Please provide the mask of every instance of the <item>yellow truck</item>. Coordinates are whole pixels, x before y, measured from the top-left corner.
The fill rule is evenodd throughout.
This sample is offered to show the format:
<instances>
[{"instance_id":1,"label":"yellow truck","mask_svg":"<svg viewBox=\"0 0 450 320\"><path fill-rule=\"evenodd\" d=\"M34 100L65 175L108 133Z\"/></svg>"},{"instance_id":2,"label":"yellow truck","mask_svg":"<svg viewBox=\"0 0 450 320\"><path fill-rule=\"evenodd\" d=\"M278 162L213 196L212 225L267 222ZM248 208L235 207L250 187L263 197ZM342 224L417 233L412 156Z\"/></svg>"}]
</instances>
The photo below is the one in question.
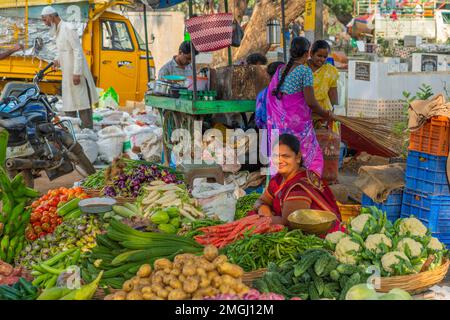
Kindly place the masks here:
<instances>
[{"instance_id":1,"label":"yellow truck","mask_svg":"<svg viewBox=\"0 0 450 320\"><path fill-rule=\"evenodd\" d=\"M148 79L154 79L154 61L149 52L149 68L147 67L146 46L127 18L122 15L108 11L112 6L133 4L133 0L0 0L0 17L6 21L0 21L4 28L9 23L9 40L5 43L0 41L0 50L5 49L18 42L22 42L28 47L27 54L14 55L0 61L0 90L8 81L30 81L39 69L51 60L52 50L48 50L48 55L43 58L38 55L30 53L32 45L38 36L46 39L50 44L51 38L40 19L40 13L43 7L50 4L55 8L63 19L79 25L82 33L81 39L85 55L98 88L107 89L112 86L119 95L121 107L128 101L142 101L147 87ZM41 82L41 89L48 94L56 94L60 92L61 84L61 72L55 72L46 77L47 82Z\"/></svg>"}]
</instances>

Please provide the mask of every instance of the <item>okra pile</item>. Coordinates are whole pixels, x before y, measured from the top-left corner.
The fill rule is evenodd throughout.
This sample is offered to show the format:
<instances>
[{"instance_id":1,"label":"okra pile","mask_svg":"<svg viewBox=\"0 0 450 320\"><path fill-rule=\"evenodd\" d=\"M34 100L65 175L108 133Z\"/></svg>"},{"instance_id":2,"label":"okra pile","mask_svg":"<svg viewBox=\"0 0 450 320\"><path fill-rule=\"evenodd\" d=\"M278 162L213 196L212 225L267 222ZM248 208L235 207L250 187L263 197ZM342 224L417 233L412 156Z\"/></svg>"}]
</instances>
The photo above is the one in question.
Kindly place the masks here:
<instances>
[{"instance_id":1,"label":"okra pile","mask_svg":"<svg viewBox=\"0 0 450 320\"><path fill-rule=\"evenodd\" d=\"M16 175L11 181L4 169L0 165L0 183L1 193L2 211L0 214L0 260L10 263L18 256L24 245L25 241L25 229L30 220L31 214L31 208L27 207L31 199L35 198L40 194L33 189L26 187L22 174Z\"/></svg>"}]
</instances>

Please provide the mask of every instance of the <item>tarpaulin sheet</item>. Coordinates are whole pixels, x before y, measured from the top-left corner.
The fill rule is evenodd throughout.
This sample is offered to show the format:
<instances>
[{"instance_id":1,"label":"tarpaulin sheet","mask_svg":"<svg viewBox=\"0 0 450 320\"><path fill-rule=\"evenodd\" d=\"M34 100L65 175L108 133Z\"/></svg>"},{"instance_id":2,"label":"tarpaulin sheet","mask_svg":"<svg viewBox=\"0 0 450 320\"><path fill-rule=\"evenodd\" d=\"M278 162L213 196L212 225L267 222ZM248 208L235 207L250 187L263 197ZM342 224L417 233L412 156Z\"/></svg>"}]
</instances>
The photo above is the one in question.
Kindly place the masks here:
<instances>
[{"instance_id":1,"label":"tarpaulin sheet","mask_svg":"<svg viewBox=\"0 0 450 320\"><path fill-rule=\"evenodd\" d=\"M55 37L50 34L49 29L41 20L41 12L44 6L28 7L28 28L27 49L14 54L17 56L35 56L43 60L50 61L54 59L56 51ZM4 48L9 47L17 43L25 44L26 38L25 34L26 30L25 8L6 8L0 10L0 47ZM63 20L71 23L81 37L87 24L89 6L87 2L72 4L57 4L53 6ZM37 53L33 50L33 44L36 38L42 38L44 45L41 51Z\"/></svg>"}]
</instances>

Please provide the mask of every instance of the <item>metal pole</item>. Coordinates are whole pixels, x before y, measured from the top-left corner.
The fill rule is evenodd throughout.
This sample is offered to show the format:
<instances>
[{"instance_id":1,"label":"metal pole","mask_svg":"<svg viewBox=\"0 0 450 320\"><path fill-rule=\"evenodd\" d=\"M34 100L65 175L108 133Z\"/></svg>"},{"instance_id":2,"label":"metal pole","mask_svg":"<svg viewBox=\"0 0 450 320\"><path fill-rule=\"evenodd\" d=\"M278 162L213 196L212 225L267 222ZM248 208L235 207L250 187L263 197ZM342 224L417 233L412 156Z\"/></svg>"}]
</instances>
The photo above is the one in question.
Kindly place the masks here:
<instances>
[{"instance_id":1,"label":"metal pole","mask_svg":"<svg viewBox=\"0 0 450 320\"><path fill-rule=\"evenodd\" d=\"M232 64L232 50L230 45L227 49L228 51L228 63L230 67ZM228 13L229 12L228 7L228 0L224 0L225 12L226 13Z\"/></svg>"},{"instance_id":2,"label":"metal pole","mask_svg":"<svg viewBox=\"0 0 450 320\"><path fill-rule=\"evenodd\" d=\"M148 43L148 35L147 16L147 9L145 4L143 4L144 23L145 36L146 50L146 58L147 72L148 82L152 81L151 80L150 69L150 61Z\"/></svg>"},{"instance_id":3,"label":"metal pole","mask_svg":"<svg viewBox=\"0 0 450 320\"><path fill-rule=\"evenodd\" d=\"M29 15L28 0L26 0L25 3L25 40L24 49L28 48L28 31Z\"/></svg>"},{"instance_id":4,"label":"metal pole","mask_svg":"<svg viewBox=\"0 0 450 320\"><path fill-rule=\"evenodd\" d=\"M282 34L283 48L283 52L284 62L287 63L287 50L286 37L285 32L286 34L285 23L285 0L281 0L281 7L282 23L281 30Z\"/></svg>"},{"instance_id":5,"label":"metal pole","mask_svg":"<svg viewBox=\"0 0 450 320\"><path fill-rule=\"evenodd\" d=\"M191 50L192 60L193 78L193 101L196 101L197 99L197 80L196 59L194 46L191 39ZM193 5L192 1L194 0L189 0L189 17L190 19L193 15Z\"/></svg>"}]
</instances>

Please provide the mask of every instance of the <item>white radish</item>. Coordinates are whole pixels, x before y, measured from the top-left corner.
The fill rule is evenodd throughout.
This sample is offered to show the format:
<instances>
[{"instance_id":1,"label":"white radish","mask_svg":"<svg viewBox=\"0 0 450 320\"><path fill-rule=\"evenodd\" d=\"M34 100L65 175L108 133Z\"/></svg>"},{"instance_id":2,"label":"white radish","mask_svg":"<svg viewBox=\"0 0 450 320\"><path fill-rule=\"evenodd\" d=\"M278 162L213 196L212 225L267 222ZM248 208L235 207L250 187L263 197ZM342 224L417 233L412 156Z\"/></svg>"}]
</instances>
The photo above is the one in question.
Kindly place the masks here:
<instances>
[{"instance_id":1,"label":"white radish","mask_svg":"<svg viewBox=\"0 0 450 320\"><path fill-rule=\"evenodd\" d=\"M197 220L191 216L188 212L183 209L180 209L180 213L185 217L192 221L193 221Z\"/></svg>"}]
</instances>

